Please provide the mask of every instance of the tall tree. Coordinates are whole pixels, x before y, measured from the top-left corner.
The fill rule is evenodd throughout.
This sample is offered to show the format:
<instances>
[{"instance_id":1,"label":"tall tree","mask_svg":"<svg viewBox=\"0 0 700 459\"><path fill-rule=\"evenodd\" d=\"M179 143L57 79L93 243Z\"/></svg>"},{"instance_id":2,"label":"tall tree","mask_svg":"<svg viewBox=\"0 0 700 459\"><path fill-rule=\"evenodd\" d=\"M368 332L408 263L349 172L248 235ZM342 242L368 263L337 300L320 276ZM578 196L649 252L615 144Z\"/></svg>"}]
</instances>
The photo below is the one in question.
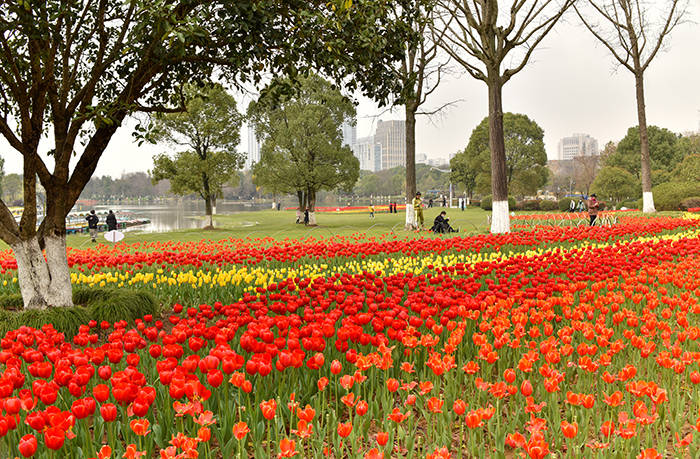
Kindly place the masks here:
<instances>
[{"instance_id":1,"label":"tall tree","mask_svg":"<svg viewBox=\"0 0 700 459\"><path fill-rule=\"evenodd\" d=\"M468 198L471 200L477 185L477 179L480 170L480 166L478 156L469 156L463 151L458 153L450 160L451 180L464 186Z\"/></svg>"},{"instance_id":2,"label":"tall tree","mask_svg":"<svg viewBox=\"0 0 700 459\"><path fill-rule=\"evenodd\" d=\"M403 8L396 4L393 9L393 16L406 24L414 31L415 39L405 42L403 59L393 68L393 75L400 82L403 91L394 103L403 105L405 113L406 181L405 189L407 205L406 210L406 228L415 228L415 215L411 204L416 192L416 166L415 161L416 139L416 119L418 115L433 115L450 104L431 110L425 111L419 110L437 88L447 68L449 59L439 53L438 41L432 33L433 10L436 6L437 0L413 0L409 5Z\"/></svg>"},{"instance_id":3,"label":"tall tree","mask_svg":"<svg viewBox=\"0 0 700 459\"><path fill-rule=\"evenodd\" d=\"M439 12L434 29L442 48L474 78L485 82L488 88L489 137L493 203L491 231L496 234L510 231L505 144L503 130L502 87L526 66L533 52L575 0L565 0L558 2L551 0L511 0L509 8L500 8L497 0L438 0Z\"/></svg>"},{"instance_id":4,"label":"tall tree","mask_svg":"<svg viewBox=\"0 0 700 459\"><path fill-rule=\"evenodd\" d=\"M163 142L187 150L176 153L174 159L164 153L154 158L154 168L151 174L154 184L165 179L170 180L171 192L181 195L196 193L205 201L205 213L209 220L209 226L213 226L213 216L216 200L221 195L223 185L238 177L234 172L243 165L244 156L236 150L240 140L240 130L243 118L236 108L236 101L221 85L214 85L202 91L190 86L186 90L188 100L185 112L169 114L158 114L153 117L153 122L151 139L155 142Z\"/></svg>"},{"instance_id":5,"label":"tall tree","mask_svg":"<svg viewBox=\"0 0 700 459\"><path fill-rule=\"evenodd\" d=\"M299 78L298 87L294 92L271 102L263 95L258 101L250 103L248 115L257 132L264 139L261 149L261 159L253 168L256 183L275 193L295 193L299 200L298 216L307 207L309 212L310 224L316 224L315 215L316 196L319 191L340 188L351 190L359 175L359 162L347 146L342 146L341 124L355 117L355 106L327 81L319 76L313 74L308 77Z\"/></svg>"},{"instance_id":6,"label":"tall tree","mask_svg":"<svg viewBox=\"0 0 700 459\"><path fill-rule=\"evenodd\" d=\"M589 156L581 155L573 158L574 171L573 178L579 189L587 195L590 194L590 188L595 179L600 167L599 156Z\"/></svg>"},{"instance_id":7,"label":"tall tree","mask_svg":"<svg viewBox=\"0 0 700 459\"><path fill-rule=\"evenodd\" d=\"M626 199L637 199L639 196L638 186L639 182L632 174L623 169L610 166L606 166L601 169L591 186L591 191L597 194L600 200L611 200L616 204Z\"/></svg>"},{"instance_id":8,"label":"tall tree","mask_svg":"<svg viewBox=\"0 0 700 459\"><path fill-rule=\"evenodd\" d=\"M20 174L16 174L8 174L3 177L2 196L3 202L5 202L12 206L19 202L21 206L23 182L23 178Z\"/></svg>"},{"instance_id":9,"label":"tall tree","mask_svg":"<svg viewBox=\"0 0 700 459\"><path fill-rule=\"evenodd\" d=\"M534 194L539 189L546 184L549 174L546 166L547 158L543 140L544 132L538 124L523 114L515 114L508 112L503 115L503 129L505 153L505 172L506 188L511 194L524 195ZM489 118L487 117L473 130L468 144L464 151L460 152L453 158L452 163L465 167L471 174L475 174L475 189L482 193L487 193L492 187L493 176L489 159L491 155L489 128Z\"/></svg>"},{"instance_id":10,"label":"tall tree","mask_svg":"<svg viewBox=\"0 0 700 459\"><path fill-rule=\"evenodd\" d=\"M679 136L667 129L651 125L646 130L648 157L648 164L653 178L657 184L667 181L673 170L682 159L682 149L678 148ZM639 126L628 128L626 136L620 141L614 152L606 157L605 165L624 169L643 181L644 174L642 164L639 160L641 150L640 133Z\"/></svg>"},{"instance_id":11,"label":"tall tree","mask_svg":"<svg viewBox=\"0 0 700 459\"><path fill-rule=\"evenodd\" d=\"M182 110L182 84L207 82L216 68L219 75L233 82L259 82L262 74L293 75L316 68L381 101L401 89L389 76L389 67L403 55L403 42L413 35L409 28L388 18L387 5L370 0L208 0L156 1L146 0L27 0L2 3L0 18L0 132L23 159L24 212L18 225L4 203L0 204L0 238L11 246L17 260L19 284L26 307L40 308L73 304L65 241L65 218L93 173L103 152L125 118L136 112L165 112ZM36 200L38 180L47 191L46 216L38 227ZM49 152L54 164L52 170L39 152Z\"/></svg>"},{"instance_id":12,"label":"tall tree","mask_svg":"<svg viewBox=\"0 0 700 459\"><path fill-rule=\"evenodd\" d=\"M581 6L574 6L579 17L592 35L609 50L617 62L633 74L635 81L635 91L637 106L641 163L641 180L643 200L643 212L655 212L652 190L652 172L646 116L644 85L644 73L661 48L666 38L681 21L685 13L684 0L669 0L664 2L659 14L661 20L657 21L651 18L656 5L652 8L643 0L588 0L583 3L589 5L592 14L583 14Z\"/></svg>"}]
</instances>

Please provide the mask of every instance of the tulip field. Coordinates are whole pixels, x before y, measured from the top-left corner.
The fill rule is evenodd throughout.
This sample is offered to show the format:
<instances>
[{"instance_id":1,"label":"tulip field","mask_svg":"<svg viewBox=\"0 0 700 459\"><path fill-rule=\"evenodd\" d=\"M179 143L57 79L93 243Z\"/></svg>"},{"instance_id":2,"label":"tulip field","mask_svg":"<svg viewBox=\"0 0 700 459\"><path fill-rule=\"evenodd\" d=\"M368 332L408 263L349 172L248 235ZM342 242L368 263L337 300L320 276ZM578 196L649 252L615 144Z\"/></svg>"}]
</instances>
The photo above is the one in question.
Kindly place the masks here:
<instances>
[{"instance_id":1,"label":"tulip field","mask_svg":"<svg viewBox=\"0 0 700 459\"><path fill-rule=\"evenodd\" d=\"M615 225L604 227L555 226L546 214L514 217L512 234L445 238L409 237L400 232L376 237L357 235L298 240L236 239L103 245L68 251L74 286L148 290L163 304L161 316L147 315L133 323L86 322L75 336L67 337L48 324L40 329L21 327L0 338L0 457L71 458L509 458L513 457L626 458L698 457L700 442L700 213L648 216L637 213L622 213ZM0 293L17 292L16 265L11 252L0 252Z\"/></svg>"}]
</instances>

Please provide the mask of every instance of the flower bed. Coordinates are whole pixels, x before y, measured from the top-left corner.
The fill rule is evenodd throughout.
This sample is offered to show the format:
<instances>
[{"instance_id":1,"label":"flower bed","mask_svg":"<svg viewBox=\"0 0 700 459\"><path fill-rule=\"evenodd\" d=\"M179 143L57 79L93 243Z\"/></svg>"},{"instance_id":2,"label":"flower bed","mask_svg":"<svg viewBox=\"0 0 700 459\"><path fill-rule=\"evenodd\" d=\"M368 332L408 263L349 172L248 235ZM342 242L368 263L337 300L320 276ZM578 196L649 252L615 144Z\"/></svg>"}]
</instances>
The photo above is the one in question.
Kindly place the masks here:
<instances>
[{"instance_id":1,"label":"flower bed","mask_svg":"<svg viewBox=\"0 0 700 459\"><path fill-rule=\"evenodd\" d=\"M86 267L86 276L122 276L123 286L146 284L188 298L162 318L147 315L132 328L124 322L85 324L69 343L49 325L38 330L23 326L0 339L0 457L198 457L450 457L505 457L515 452L539 459L553 453L558 456L653 457L657 454L695 457L698 395L700 264L699 219L640 219L611 228L559 228L506 235L443 240L395 241L308 241L271 247L266 242L234 241L149 247L119 247L88 268L80 252L72 252L74 267ZM319 252L322 262L313 263L298 247ZM202 275L185 271L202 263ZM292 260L308 260L307 266L297 266Z\"/></svg>"}]
</instances>

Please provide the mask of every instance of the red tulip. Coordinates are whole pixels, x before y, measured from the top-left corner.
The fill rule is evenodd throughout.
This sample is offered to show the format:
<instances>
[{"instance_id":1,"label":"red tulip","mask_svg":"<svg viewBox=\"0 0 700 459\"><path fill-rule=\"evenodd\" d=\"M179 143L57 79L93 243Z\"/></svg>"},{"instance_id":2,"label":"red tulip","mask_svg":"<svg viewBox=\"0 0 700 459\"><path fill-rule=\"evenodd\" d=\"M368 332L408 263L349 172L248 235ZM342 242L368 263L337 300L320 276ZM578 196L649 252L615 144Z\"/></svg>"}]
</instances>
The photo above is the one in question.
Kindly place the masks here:
<instances>
[{"instance_id":1,"label":"red tulip","mask_svg":"<svg viewBox=\"0 0 700 459\"><path fill-rule=\"evenodd\" d=\"M20 438L19 442L18 447L20 454L24 457L30 457L34 455L38 447L38 443L36 437L32 434L27 434Z\"/></svg>"},{"instance_id":2,"label":"red tulip","mask_svg":"<svg viewBox=\"0 0 700 459\"><path fill-rule=\"evenodd\" d=\"M56 450L60 449L63 445L65 440L65 433L61 428L51 427L44 431L44 441L47 447L52 450Z\"/></svg>"},{"instance_id":3,"label":"red tulip","mask_svg":"<svg viewBox=\"0 0 700 459\"><path fill-rule=\"evenodd\" d=\"M115 405L110 403L106 403L108 404L103 404L100 408L100 412L101 416L105 422L112 422L116 420L117 414L117 410Z\"/></svg>"},{"instance_id":4,"label":"red tulip","mask_svg":"<svg viewBox=\"0 0 700 459\"><path fill-rule=\"evenodd\" d=\"M342 364L337 360L333 360L331 363L330 370L332 374L337 375L341 373L342 371Z\"/></svg>"}]
</instances>

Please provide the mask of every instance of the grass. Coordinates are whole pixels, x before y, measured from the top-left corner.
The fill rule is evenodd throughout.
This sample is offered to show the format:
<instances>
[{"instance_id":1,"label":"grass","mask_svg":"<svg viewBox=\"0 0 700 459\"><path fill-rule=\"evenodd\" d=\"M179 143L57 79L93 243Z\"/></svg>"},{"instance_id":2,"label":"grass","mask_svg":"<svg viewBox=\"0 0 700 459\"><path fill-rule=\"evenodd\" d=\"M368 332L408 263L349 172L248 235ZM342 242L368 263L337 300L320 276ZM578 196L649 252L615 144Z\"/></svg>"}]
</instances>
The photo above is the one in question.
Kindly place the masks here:
<instances>
[{"instance_id":1,"label":"grass","mask_svg":"<svg viewBox=\"0 0 700 459\"><path fill-rule=\"evenodd\" d=\"M377 213L374 219L370 219L368 213L348 214L317 213L318 226L311 227L295 224L296 216L294 211L266 211L245 212L215 216L215 230L187 230L158 233L146 233L135 231L127 232L123 243L170 241L195 241L203 239L218 240L232 238L236 239L272 237L277 240L305 238L307 237L326 238L334 236L349 236L356 233L361 233L371 236L379 236L392 232L412 237L424 237L427 233L417 233L404 230L405 214L401 212L397 214ZM441 210L446 210L453 228L460 228L458 235L485 233L488 229L486 217L489 213L477 208L470 208L463 212L458 209L445 209L437 207L424 210L426 228L430 228L434 219ZM83 248L92 245L88 234L68 235L67 241L68 247ZM436 235L433 237L452 237L453 235Z\"/></svg>"}]
</instances>

